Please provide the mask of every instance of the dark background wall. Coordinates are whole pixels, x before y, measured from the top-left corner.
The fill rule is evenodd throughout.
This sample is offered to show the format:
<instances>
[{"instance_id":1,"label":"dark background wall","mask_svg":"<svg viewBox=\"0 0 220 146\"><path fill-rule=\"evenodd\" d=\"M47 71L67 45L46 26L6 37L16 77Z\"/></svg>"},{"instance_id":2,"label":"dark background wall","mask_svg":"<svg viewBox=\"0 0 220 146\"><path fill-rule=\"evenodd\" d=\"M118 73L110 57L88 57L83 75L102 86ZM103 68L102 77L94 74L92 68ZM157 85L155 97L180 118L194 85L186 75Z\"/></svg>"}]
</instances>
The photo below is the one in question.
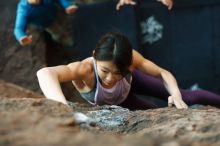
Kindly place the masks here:
<instances>
[{"instance_id":1,"label":"dark background wall","mask_svg":"<svg viewBox=\"0 0 220 146\"><path fill-rule=\"evenodd\" d=\"M110 31L116 31L124 33L131 40L134 47L137 48L139 44L138 39L138 32L137 25L138 25L136 17L135 9L131 7L125 7L120 11L116 11L115 6L116 8L116 3L111 1L99 4L81 5L73 20L74 36L74 40L76 44L75 43L74 49L78 50L79 54L79 58L82 59L86 57L91 56L93 50L96 44L102 35Z\"/></svg>"}]
</instances>

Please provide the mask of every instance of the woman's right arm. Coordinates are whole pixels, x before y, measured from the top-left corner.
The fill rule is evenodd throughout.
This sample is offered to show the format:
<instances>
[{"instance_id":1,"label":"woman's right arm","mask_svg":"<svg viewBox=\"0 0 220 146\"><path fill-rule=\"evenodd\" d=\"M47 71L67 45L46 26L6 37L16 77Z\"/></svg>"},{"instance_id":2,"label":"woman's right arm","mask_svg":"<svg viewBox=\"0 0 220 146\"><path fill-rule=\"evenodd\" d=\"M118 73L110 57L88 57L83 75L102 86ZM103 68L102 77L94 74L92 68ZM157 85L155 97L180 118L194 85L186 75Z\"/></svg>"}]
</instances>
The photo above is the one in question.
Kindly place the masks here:
<instances>
[{"instance_id":1,"label":"woman's right arm","mask_svg":"<svg viewBox=\"0 0 220 146\"><path fill-rule=\"evenodd\" d=\"M17 15L16 13L16 18L14 30L14 34L16 38L22 46L23 45L27 45L21 41L25 38L29 38L26 32L27 24L28 23L27 20L27 15L28 15L26 10L24 10L19 7L18 6Z\"/></svg>"},{"instance_id":2,"label":"woman's right arm","mask_svg":"<svg viewBox=\"0 0 220 146\"><path fill-rule=\"evenodd\" d=\"M70 81L72 80L81 78L81 73L79 72L79 68L83 68L81 67L83 66L81 62L75 62L68 65L63 65L52 67L47 67L43 68L38 71L37 70L37 75L40 87L42 91L48 100L49 99L53 100L67 104L67 101L62 91L60 84L60 82Z\"/></svg>"}]
</instances>

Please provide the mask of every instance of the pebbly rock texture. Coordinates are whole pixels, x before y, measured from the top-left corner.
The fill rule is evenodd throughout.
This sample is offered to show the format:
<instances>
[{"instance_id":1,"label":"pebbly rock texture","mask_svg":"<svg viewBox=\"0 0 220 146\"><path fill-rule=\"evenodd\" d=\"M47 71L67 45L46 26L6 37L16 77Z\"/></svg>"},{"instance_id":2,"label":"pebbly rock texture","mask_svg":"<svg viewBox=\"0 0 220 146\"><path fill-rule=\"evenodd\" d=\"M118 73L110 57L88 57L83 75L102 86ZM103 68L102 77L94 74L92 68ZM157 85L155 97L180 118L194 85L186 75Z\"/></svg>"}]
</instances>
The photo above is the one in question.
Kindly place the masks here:
<instances>
[{"instance_id":1,"label":"pebbly rock texture","mask_svg":"<svg viewBox=\"0 0 220 146\"><path fill-rule=\"evenodd\" d=\"M39 146L43 145L52 146L58 146L62 145L67 146L77 145L114 146L143 146L147 145L152 146L208 146L216 146L220 145L220 110L210 106L202 106L196 105L186 110L178 110L175 108L162 108L158 109L133 111L117 106L92 106L88 104L76 103L69 102L69 106L43 98L36 98L35 94L29 94L28 90L3 82L1 82L0 91L0 145L5 146L28 146L32 145ZM73 113L79 112L83 113L89 117L95 122L91 126L85 123L77 124L76 120L73 116ZM2 92L7 87L6 94Z\"/></svg>"}]
</instances>

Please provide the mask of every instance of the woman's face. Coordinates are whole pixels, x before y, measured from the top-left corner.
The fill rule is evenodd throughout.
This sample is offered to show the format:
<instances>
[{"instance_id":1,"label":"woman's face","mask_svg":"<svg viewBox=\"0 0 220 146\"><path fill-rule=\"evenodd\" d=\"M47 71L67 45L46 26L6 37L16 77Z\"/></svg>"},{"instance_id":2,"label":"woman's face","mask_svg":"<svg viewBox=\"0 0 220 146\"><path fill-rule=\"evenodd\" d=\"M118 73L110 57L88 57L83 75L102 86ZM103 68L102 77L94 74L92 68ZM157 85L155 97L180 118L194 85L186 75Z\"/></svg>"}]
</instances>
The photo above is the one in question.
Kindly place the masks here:
<instances>
[{"instance_id":1,"label":"woman's face","mask_svg":"<svg viewBox=\"0 0 220 146\"><path fill-rule=\"evenodd\" d=\"M97 69L99 77L101 80L102 85L105 87L109 87L109 88L115 85L117 81L121 80L123 77L120 72L117 68L115 64L112 63L112 61L98 61L98 59L96 63L97 65Z\"/></svg>"}]
</instances>

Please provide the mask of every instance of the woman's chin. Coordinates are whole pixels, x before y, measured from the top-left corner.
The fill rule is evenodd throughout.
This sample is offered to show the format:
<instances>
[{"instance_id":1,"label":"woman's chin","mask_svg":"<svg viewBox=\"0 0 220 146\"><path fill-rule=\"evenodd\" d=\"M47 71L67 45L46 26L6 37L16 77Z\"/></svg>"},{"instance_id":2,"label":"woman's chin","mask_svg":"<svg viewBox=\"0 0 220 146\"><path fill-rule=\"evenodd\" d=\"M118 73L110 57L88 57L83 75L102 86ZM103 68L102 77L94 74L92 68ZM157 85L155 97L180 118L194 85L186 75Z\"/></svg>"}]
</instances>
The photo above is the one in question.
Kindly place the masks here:
<instances>
[{"instance_id":1,"label":"woman's chin","mask_svg":"<svg viewBox=\"0 0 220 146\"><path fill-rule=\"evenodd\" d=\"M101 84L106 88L110 88L114 86L114 83L104 82Z\"/></svg>"}]
</instances>

